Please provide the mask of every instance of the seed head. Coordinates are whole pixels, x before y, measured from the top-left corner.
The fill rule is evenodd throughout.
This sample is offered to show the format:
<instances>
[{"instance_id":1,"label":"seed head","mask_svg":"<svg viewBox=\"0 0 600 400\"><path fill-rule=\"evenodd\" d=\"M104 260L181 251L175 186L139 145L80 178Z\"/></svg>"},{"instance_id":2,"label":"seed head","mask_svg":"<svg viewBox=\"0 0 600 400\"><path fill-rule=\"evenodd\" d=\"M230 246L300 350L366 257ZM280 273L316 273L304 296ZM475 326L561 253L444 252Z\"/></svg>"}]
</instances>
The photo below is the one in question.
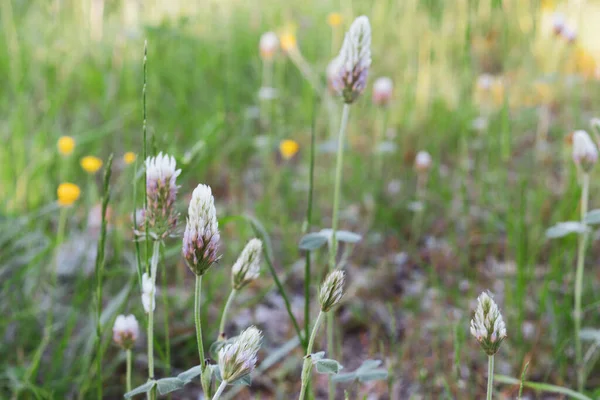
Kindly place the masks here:
<instances>
[{"instance_id":1,"label":"seed head","mask_svg":"<svg viewBox=\"0 0 600 400\"><path fill-rule=\"evenodd\" d=\"M477 298L478 304L470 326L470 331L480 344L483 350L490 356L495 354L498 350L502 342L506 337L506 327L497 305L487 293L485 291Z\"/></svg>"},{"instance_id":2,"label":"seed head","mask_svg":"<svg viewBox=\"0 0 600 400\"><path fill-rule=\"evenodd\" d=\"M346 34L342 47L338 56L339 60L339 69L333 85L337 92L342 95L345 103L353 103L356 99L365 89L369 68L371 64L371 30L369 21L366 16L359 16L352 24L349 30Z\"/></svg>"},{"instance_id":3,"label":"seed head","mask_svg":"<svg viewBox=\"0 0 600 400\"><path fill-rule=\"evenodd\" d=\"M432 160L431 156L428 152L424 151L419 151L416 156L415 159L415 169L419 172L426 172L431 168Z\"/></svg>"},{"instance_id":4,"label":"seed head","mask_svg":"<svg viewBox=\"0 0 600 400\"><path fill-rule=\"evenodd\" d=\"M150 305L152 305L152 310L154 311L156 306L155 295L155 287L152 278L148 274L144 273L142 277L142 301L143 307L146 313L150 313Z\"/></svg>"},{"instance_id":5,"label":"seed head","mask_svg":"<svg viewBox=\"0 0 600 400\"><path fill-rule=\"evenodd\" d=\"M203 275L219 258L218 253L217 255L220 238L213 195L210 187L206 185L200 184L193 191L192 198L189 205L187 222L184 234L182 252L190 269L197 275Z\"/></svg>"},{"instance_id":6,"label":"seed head","mask_svg":"<svg viewBox=\"0 0 600 400\"><path fill-rule=\"evenodd\" d=\"M259 276L260 268L260 260L262 249L262 241L255 238L249 241L235 263L232 269L232 285L235 290L239 290L241 289Z\"/></svg>"},{"instance_id":7,"label":"seed head","mask_svg":"<svg viewBox=\"0 0 600 400\"><path fill-rule=\"evenodd\" d=\"M170 235L173 231L177 224L178 214L175 208L175 202L177 194L179 188L176 183L176 179L182 171L176 169L176 163L174 157L161 153L155 157L148 157L145 162L147 178L146 182L147 186L146 191L148 208L145 215L148 220L148 226L154 237L158 239L162 239Z\"/></svg>"},{"instance_id":8,"label":"seed head","mask_svg":"<svg viewBox=\"0 0 600 400\"><path fill-rule=\"evenodd\" d=\"M276 33L272 32L267 32L262 35L260 39L259 46L260 54L263 60L268 60L272 59L279 46L279 40Z\"/></svg>"},{"instance_id":9,"label":"seed head","mask_svg":"<svg viewBox=\"0 0 600 400\"><path fill-rule=\"evenodd\" d=\"M586 131L582 130L578 130L573 133L573 148L572 155L574 162L578 165L580 165L585 172L589 172L598 159L598 149Z\"/></svg>"},{"instance_id":10,"label":"seed head","mask_svg":"<svg viewBox=\"0 0 600 400\"><path fill-rule=\"evenodd\" d=\"M262 339L262 332L252 325L244 331L231 343L224 346L219 352L219 357L218 364L223 381L231 382L235 381L251 373L254 369L256 364L258 351L259 351Z\"/></svg>"},{"instance_id":11,"label":"seed head","mask_svg":"<svg viewBox=\"0 0 600 400\"><path fill-rule=\"evenodd\" d=\"M375 82L373 86L372 100L375 105L382 106L387 106L390 102L392 98L393 90L393 81L388 77L379 77Z\"/></svg>"},{"instance_id":12,"label":"seed head","mask_svg":"<svg viewBox=\"0 0 600 400\"><path fill-rule=\"evenodd\" d=\"M334 306L338 304L343 294L345 274L342 270L333 270L326 278L323 284L322 284L319 296L319 302L321 306L321 310L324 312L330 311Z\"/></svg>"},{"instance_id":13,"label":"seed head","mask_svg":"<svg viewBox=\"0 0 600 400\"><path fill-rule=\"evenodd\" d=\"M115 320L113 328L113 341L124 349L128 349L132 347L139 335L139 326L137 321L134 315L119 315Z\"/></svg>"}]
</instances>

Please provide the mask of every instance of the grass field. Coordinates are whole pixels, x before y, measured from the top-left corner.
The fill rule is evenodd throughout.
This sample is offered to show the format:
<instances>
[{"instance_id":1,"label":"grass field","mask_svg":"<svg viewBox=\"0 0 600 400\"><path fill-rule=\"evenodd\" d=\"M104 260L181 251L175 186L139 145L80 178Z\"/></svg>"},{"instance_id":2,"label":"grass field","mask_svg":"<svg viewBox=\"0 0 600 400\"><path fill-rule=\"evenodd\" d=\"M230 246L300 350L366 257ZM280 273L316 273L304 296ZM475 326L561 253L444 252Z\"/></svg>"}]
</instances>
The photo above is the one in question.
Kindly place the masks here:
<instances>
[{"instance_id":1,"label":"grass field","mask_svg":"<svg viewBox=\"0 0 600 400\"><path fill-rule=\"evenodd\" d=\"M260 237L264 248L260 277L239 292L228 313L227 336L233 336L253 324L265 335L251 387L229 386L222 398L290 399L298 397L304 352L285 302L306 338L318 313L319 286L328 271L328 245L307 253L298 246L305 234L332 227L338 132L344 103L328 86L327 67L340 50L345 33L356 16L367 15L372 28L372 60L366 90L350 108L340 190L339 229L361 235L357 244L341 240L336 266L346 271L345 293L330 325L320 331L314 347L343 364L343 372L354 371L365 359L379 359L388 372L387 379L337 384L335 398L366 399L485 399L487 375L486 357L468 330L479 293L490 290L506 321L507 336L495 358L494 399L516 399L525 367L523 399L600 399L600 251L591 211L589 232L548 239L547 228L582 218L582 171L573 163L571 132L582 129L599 139L590 122L600 115L600 3L592 1L476 0L271 1L1 0L0 5L0 310L0 398L124 398L127 354L113 343L112 326L118 314L135 314L141 333L133 349L132 387L147 381L147 315L140 301L142 268L149 263L152 247L141 238L135 245L132 214L144 206L144 155L173 154L181 171L176 209L180 214L178 226L160 249L154 332L154 361L157 379L173 376L199 364L194 315L194 278L180 252L192 191L200 183L211 186L219 219L221 260L203 278L201 313L206 353L219 335L219 318L229 294L231 267L250 238ZM577 262L583 262L581 352L578 356L574 311ZM394 83L393 97L386 107L372 101L373 82L385 75ZM269 63L260 58L259 40L267 30L277 33L281 46ZM57 187L66 181L78 185L82 194L69 208L57 204ZM314 371L308 397L331 400L327 377ZM106 233L102 235L103 178L112 153ZM197 378L169 396L174 399L201 398L201 383ZM600 208L597 165L589 174L589 210ZM74 150L66 156L57 143L62 136L74 138ZM431 165L415 168L415 157L421 150L431 154ZM106 237L105 262L98 264L98 241ZM101 168L82 162L87 155L100 158ZM560 15L567 21L562 33L555 33Z\"/></svg>"}]
</instances>

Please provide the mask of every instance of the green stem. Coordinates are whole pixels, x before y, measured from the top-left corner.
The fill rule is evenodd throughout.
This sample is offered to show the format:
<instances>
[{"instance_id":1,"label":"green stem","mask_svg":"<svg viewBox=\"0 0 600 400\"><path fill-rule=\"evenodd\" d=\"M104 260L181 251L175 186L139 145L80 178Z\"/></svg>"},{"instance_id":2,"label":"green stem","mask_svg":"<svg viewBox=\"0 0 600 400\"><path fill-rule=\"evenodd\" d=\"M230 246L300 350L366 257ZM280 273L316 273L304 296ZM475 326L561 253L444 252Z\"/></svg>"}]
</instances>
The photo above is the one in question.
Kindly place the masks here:
<instances>
[{"instance_id":1,"label":"green stem","mask_svg":"<svg viewBox=\"0 0 600 400\"><path fill-rule=\"evenodd\" d=\"M585 252L587 237L587 232L580 234L578 245L576 276L575 287L575 307L574 311L575 333L575 343L577 378L578 390L582 391L584 383L583 378L582 349L580 336L581 322L581 302L583 283ZM589 193L589 175L586 171L583 175L581 201L581 223L585 225L585 215L587 214Z\"/></svg>"},{"instance_id":2,"label":"green stem","mask_svg":"<svg viewBox=\"0 0 600 400\"><path fill-rule=\"evenodd\" d=\"M206 368L204 348L203 342L201 322L201 291L202 275L196 275L195 294L195 310L194 314L195 318L197 344L201 368L202 373L201 376L203 376L205 372ZM201 381L205 395L208 396L209 393L208 389L204 383L204 380L201 379Z\"/></svg>"},{"instance_id":3,"label":"green stem","mask_svg":"<svg viewBox=\"0 0 600 400\"><path fill-rule=\"evenodd\" d=\"M163 288L162 292L162 296L164 311L164 324L165 346L165 353L166 375L170 377L171 371L171 356L170 341L169 318L169 306L167 276L167 272L165 268L163 268L162 273L162 284Z\"/></svg>"},{"instance_id":4,"label":"green stem","mask_svg":"<svg viewBox=\"0 0 600 400\"><path fill-rule=\"evenodd\" d=\"M491 400L492 398L493 386L493 380L494 360L494 356L492 355L488 357L488 376L487 391L487 395L486 400Z\"/></svg>"},{"instance_id":5,"label":"green stem","mask_svg":"<svg viewBox=\"0 0 600 400\"><path fill-rule=\"evenodd\" d=\"M312 217L314 182L315 148L316 124L317 101L315 98L313 106L313 114L311 128L310 162L309 171L309 185L307 206L306 219L303 228L303 235L310 231L312 221ZM306 250L305 259L305 268L304 291L305 300L304 309L304 336L305 338L309 337L310 331L310 296L311 274L311 252Z\"/></svg>"},{"instance_id":6,"label":"green stem","mask_svg":"<svg viewBox=\"0 0 600 400\"><path fill-rule=\"evenodd\" d=\"M131 349L127 349L126 352L126 392L130 392L132 390L131 379L132 358L132 353Z\"/></svg>"},{"instance_id":7,"label":"green stem","mask_svg":"<svg viewBox=\"0 0 600 400\"><path fill-rule=\"evenodd\" d=\"M332 216L332 235L329 250L329 270L331 271L335 268L337 252L337 242L336 233L338 226L338 218L340 198L340 191L343 167L343 161L345 137L345 133L349 117L350 104L345 103L343 109L339 134L338 139L337 157L336 166L334 186L334 194ZM328 316L327 329L327 347L330 354L334 355L333 319L335 315L331 314ZM335 395L335 385L330 376L329 381L329 399L332 400Z\"/></svg>"},{"instance_id":8,"label":"green stem","mask_svg":"<svg viewBox=\"0 0 600 400\"><path fill-rule=\"evenodd\" d=\"M223 310L220 324L219 329L219 333L220 337L224 340L226 339L225 330L226 321L227 315L237 291L234 289L232 289Z\"/></svg>"},{"instance_id":9,"label":"green stem","mask_svg":"<svg viewBox=\"0 0 600 400\"><path fill-rule=\"evenodd\" d=\"M312 369L312 361L310 357L313 348L315 337L321 322L324 315L323 311L320 311L314 326L308 343L306 355L304 358L302 373L302 383L300 395L298 400L304 400L306 393L306 389L310 380L310 373Z\"/></svg>"},{"instance_id":10,"label":"green stem","mask_svg":"<svg viewBox=\"0 0 600 400\"><path fill-rule=\"evenodd\" d=\"M148 327L147 331L148 339L148 364L149 380L154 380L154 358L153 347L154 337L153 333L154 323L154 307L156 287L156 276L158 263L160 255L160 241L154 241L150 270L151 270L151 277L153 285L153 292L150 297L149 311L148 316ZM148 393L148 397L152 399L156 397L156 393L154 389Z\"/></svg>"},{"instance_id":11,"label":"green stem","mask_svg":"<svg viewBox=\"0 0 600 400\"><path fill-rule=\"evenodd\" d=\"M223 392L225 388L227 385L227 381L225 380L223 380L219 386L212 400L218 400Z\"/></svg>"}]
</instances>

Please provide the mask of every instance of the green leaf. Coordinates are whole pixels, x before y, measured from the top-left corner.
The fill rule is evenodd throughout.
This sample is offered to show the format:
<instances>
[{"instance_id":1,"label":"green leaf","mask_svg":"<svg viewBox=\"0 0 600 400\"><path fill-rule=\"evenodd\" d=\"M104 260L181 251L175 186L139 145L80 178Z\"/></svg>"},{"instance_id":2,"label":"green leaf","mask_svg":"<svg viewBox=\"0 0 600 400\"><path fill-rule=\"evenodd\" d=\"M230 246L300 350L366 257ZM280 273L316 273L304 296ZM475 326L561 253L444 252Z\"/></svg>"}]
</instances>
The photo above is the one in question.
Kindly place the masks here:
<instances>
[{"instance_id":1,"label":"green leaf","mask_svg":"<svg viewBox=\"0 0 600 400\"><path fill-rule=\"evenodd\" d=\"M340 230L336 231L336 239L341 242L351 243L355 243L359 242L362 238L362 236L358 234L348 231L343 230Z\"/></svg>"},{"instance_id":2,"label":"green leaf","mask_svg":"<svg viewBox=\"0 0 600 400\"><path fill-rule=\"evenodd\" d=\"M589 211L585 216L584 220L586 224L594 225L596 224L600 224L600 209L596 209L596 210Z\"/></svg>"},{"instance_id":3,"label":"green leaf","mask_svg":"<svg viewBox=\"0 0 600 400\"><path fill-rule=\"evenodd\" d=\"M567 222L561 222L546 230L546 237L552 239L556 238L560 238L572 233L578 233L576 234L586 233L587 229L586 225L579 222L573 221L569 221Z\"/></svg>"},{"instance_id":4,"label":"green leaf","mask_svg":"<svg viewBox=\"0 0 600 400\"><path fill-rule=\"evenodd\" d=\"M381 360L369 360L371 359L363 361L363 362L359 368L357 368L356 372L358 373L376 368L380 366L382 362Z\"/></svg>"},{"instance_id":5,"label":"green leaf","mask_svg":"<svg viewBox=\"0 0 600 400\"><path fill-rule=\"evenodd\" d=\"M353 381L357 379L357 376L355 372L349 372L351 373L346 373L335 375L337 376L332 377L332 381L335 382L346 382Z\"/></svg>"},{"instance_id":6,"label":"green leaf","mask_svg":"<svg viewBox=\"0 0 600 400\"><path fill-rule=\"evenodd\" d=\"M589 328L585 328L580 331L580 337L582 340L595 341L599 343L600 343L600 330L597 330Z\"/></svg>"},{"instance_id":7,"label":"green leaf","mask_svg":"<svg viewBox=\"0 0 600 400\"><path fill-rule=\"evenodd\" d=\"M357 372L357 376L360 382L367 382L377 380L383 380L387 379L388 375L388 371L385 369L382 368L378 369L371 369L367 371L361 372Z\"/></svg>"},{"instance_id":8,"label":"green leaf","mask_svg":"<svg viewBox=\"0 0 600 400\"><path fill-rule=\"evenodd\" d=\"M131 391L124 394L124 397L128 399L138 394L146 393L153 389L156 383L156 381L152 380L136 388Z\"/></svg>"},{"instance_id":9,"label":"green leaf","mask_svg":"<svg viewBox=\"0 0 600 400\"><path fill-rule=\"evenodd\" d=\"M338 374L343 367L340 363L335 360L331 359L321 359L313 363L316 365L316 369L318 373L331 375Z\"/></svg>"},{"instance_id":10,"label":"green leaf","mask_svg":"<svg viewBox=\"0 0 600 400\"><path fill-rule=\"evenodd\" d=\"M327 241L327 237L323 235L319 232L315 232L306 234L302 237L299 243L299 249L304 250L312 251L318 249L324 245Z\"/></svg>"},{"instance_id":11,"label":"green leaf","mask_svg":"<svg viewBox=\"0 0 600 400\"><path fill-rule=\"evenodd\" d=\"M160 395L162 395L181 389L187 383L177 378L170 377L172 378L164 378L157 381L157 389Z\"/></svg>"},{"instance_id":12,"label":"green leaf","mask_svg":"<svg viewBox=\"0 0 600 400\"><path fill-rule=\"evenodd\" d=\"M250 386L252 382L252 378L250 374L248 374L234 381L229 383L231 385L239 385Z\"/></svg>"},{"instance_id":13,"label":"green leaf","mask_svg":"<svg viewBox=\"0 0 600 400\"><path fill-rule=\"evenodd\" d=\"M201 366L199 365L194 367L193 367L181 373L177 376L177 378L186 383L190 382L192 380L200 375L201 375Z\"/></svg>"},{"instance_id":14,"label":"green leaf","mask_svg":"<svg viewBox=\"0 0 600 400\"><path fill-rule=\"evenodd\" d=\"M575 391L570 389L558 386L548 384L533 382L523 382L523 386L539 391L546 391L544 392L563 394L568 396L571 398L579 400L593 400L584 394ZM502 375L493 375L496 382L507 384L519 385L522 382L518 379Z\"/></svg>"},{"instance_id":15,"label":"green leaf","mask_svg":"<svg viewBox=\"0 0 600 400\"><path fill-rule=\"evenodd\" d=\"M325 352L323 351L315 353L314 353L310 355L310 357L313 362L313 363L320 360L324 358Z\"/></svg>"}]
</instances>

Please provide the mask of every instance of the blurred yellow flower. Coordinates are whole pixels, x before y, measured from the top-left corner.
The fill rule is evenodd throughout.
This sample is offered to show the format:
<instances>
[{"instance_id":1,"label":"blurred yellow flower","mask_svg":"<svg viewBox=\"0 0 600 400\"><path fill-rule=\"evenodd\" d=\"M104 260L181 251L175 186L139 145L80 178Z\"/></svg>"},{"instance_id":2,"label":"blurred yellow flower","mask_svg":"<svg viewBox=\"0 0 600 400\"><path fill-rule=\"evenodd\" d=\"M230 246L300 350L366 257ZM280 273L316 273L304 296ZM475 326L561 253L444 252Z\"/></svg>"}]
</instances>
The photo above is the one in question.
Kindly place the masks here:
<instances>
[{"instance_id":1,"label":"blurred yellow flower","mask_svg":"<svg viewBox=\"0 0 600 400\"><path fill-rule=\"evenodd\" d=\"M132 164L136 159L136 154L132 152L126 152L123 157L125 163L128 164Z\"/></svg>"},{"instance_id":2,"label":"blurred yellow flower","mask_svg":"<svg viewBox=\"0 0 600 400\"><path fill-rule=\"evenodd\" d=\"M76 185L72 183L62 183L58 186L57 190L58 204L61 206L70 206L79 198L80 194L80 188Z\"/></svg>"},{"instance_id":3,"label":"blurred yellow flower","mask_svg":"<svg viewBox=\"0 0 600 400\"><path fill-rule=\"evenodd\" d=\"M327 23L332 27L336 27L342 24L343 18L341 14L336 12L331 12L327 17Z\"/></svg>"},{"instance_id":4,"label":"blurred yellow flower","mask_svg":"<svg viewBox=\"0 0 600 400\"><path fill-rule=\"evenodd\" d=\"M70 155L73 151L75 146L75 142L73 138L69 136L62 136L58 139L57 144L58 150L63 156Z\"/></svg>"},{"instance_id":5,"label":"blurred yellow flower","mask_svg":"<svg viewBox=\"0 0 600 400\"><path fill-rule=\"evenodd\" d=\"M93 156L85 156L80 160L80 164L83 169L87 172L92 174L97 172L102 166L103 163L102 160L97 157Z\"/></svg>"},{"instance_id":6,"label":"blurred yellow flower","mask_svg":"<svg viewBox=\"0 0 600 400\"><path fill-rule=\"evenodd\" d=\"M296 38L294 34L290 33L285 33L280 36L280 43L282 50L287 51L285 52L290 51L296 48L297 44Z\"/></svg>"},{"instance_id":7,"label":"blurred yellow flower","mask_svg":"<svg viewBox=\"0 0 600 400\"><path fill-rule=\"evenodd\" d=\"M298 151L299 149L299 145L297 141L291 140L287 139L289 140L284 140L280 143L279 147L280 153L283 158L283 159L288 160L292 158Z\"/></svg>"}]
</instances>

